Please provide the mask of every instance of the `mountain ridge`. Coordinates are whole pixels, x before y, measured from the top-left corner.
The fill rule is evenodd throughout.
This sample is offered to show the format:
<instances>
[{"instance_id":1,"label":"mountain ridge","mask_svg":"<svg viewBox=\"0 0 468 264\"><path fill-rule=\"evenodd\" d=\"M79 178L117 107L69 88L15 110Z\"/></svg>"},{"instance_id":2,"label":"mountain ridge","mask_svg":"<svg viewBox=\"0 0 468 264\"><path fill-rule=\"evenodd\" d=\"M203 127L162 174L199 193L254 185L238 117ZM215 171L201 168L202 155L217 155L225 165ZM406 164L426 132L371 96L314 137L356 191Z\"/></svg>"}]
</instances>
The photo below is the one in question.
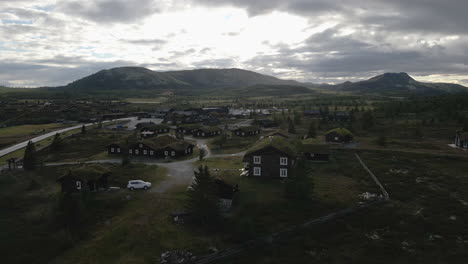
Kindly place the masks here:
<instances>
[{"instance_id":1,"label":"mountain ridge","mask_svg":"<svg viewBox=\"0 0 468 264\"><path fill-rule=\"evenodd\" d=\"M375 94L398 95L418 94L433 95L447 93L467 92L468 88L461 85L448 83L426 83L417 81L405 72L393 73L386 73L358 82L346 82L339 84L325 84L303 83L292 80L285 80L251 71L235 68L216 69L212 68L160 72L141 67L126 66L102 70L61 87L56 87L51 89L59 89L64 88L72 91L85 92L121 90L130 91L136 91L140 90L160 92L199 93L204 93L226 91L231 93L252 91L253 87L258 86L264 91L276 94L282 91L282 94L306 92L303 88L309 89L311 93L315 90L327 90L360 94Z\"/></svg>"}]
</instances>

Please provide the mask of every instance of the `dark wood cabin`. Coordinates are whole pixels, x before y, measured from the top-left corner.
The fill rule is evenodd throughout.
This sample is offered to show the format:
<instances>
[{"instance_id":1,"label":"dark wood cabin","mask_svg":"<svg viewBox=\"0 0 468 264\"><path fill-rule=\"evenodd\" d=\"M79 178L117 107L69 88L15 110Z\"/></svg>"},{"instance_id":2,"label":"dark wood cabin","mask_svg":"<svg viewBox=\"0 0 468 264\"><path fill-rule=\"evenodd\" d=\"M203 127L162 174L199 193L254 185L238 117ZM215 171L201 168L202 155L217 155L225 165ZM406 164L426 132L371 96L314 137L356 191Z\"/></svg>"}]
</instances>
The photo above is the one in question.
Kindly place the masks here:
<instances>
[{"instance_id":1,"label":"dark wood cabin","mask_svg":"<svg viewBox=\"0 0 468 264\"><path fill-rule=\"evenodd\" d=\"M211 127L205 126L207 127L202 127L196 130L193 134L194 136L199 137L212 137L214 136L221 135L222 131L222 129L218 127Z\"/></svg>"},{"instance_id":2,"label":"dark wood cabin","mask_svg":"<svg viewBox=\"0 0 468 264\"><path fill-rule=\"evenodd\" d=\"M301 156L304 160L315 161L322 161L324 162L329 161L330 155L330 148L328 145L322 144L303 144L300 149Z\"/></svg>"},{"instance_id":3,"label":"dark wood cabin","mask_svg":"<svg viewBox=\"0 0 468 264\"><path fill-rule=\"evenodd\" d=\"M286 132L279 130L272 132L266 135L265 134L265 138L274 137L281 137L285 139L288 139L289 138L289 134Z\"/></svg>"},{"instance_id":4,"label":"dark wood cabin","mask_svg":"<svg viewBox=\"0 0 468 264\"><path fill-rule=\"evenodd\" d=\"M129 148L124 148L125 143L118 143L112 144L107 147L109 154L119 154L125 152L129 154L127 155L134 156L156 158L160 158L171 157L175 158L193 153L194 145L178 139L168 135L160 136L159 137L147 138L137 142L133 142L128 144Z\"/></svg>"},{"instance_id":5,"label":"dark wood cabin","mask_svg":"<svg viewBox=\"0 0 468 264\"><path fill-rule=\"evenodd\" d=\"M296 156L295 152L290 145L284 138L278 137L273 137L271 138L266 138L262 140L245 154L243 158L249 177L278 178L285 178L289 177L295 162Z\"/></svg>"},{"instance_id":6,"label":"dark wood cabin","mask_svg":"<svg viewBox=\"0 0 468 264\"><path fill-rule=\"evenodd\" d=\"M109 172L101 172L93 170L90 170L86 168L81 168L74 171L70 171L66 174L58 178L57 180L61 185L61 192L68 193L84 191L96 191L104 189L108 189L109 185L108 182Z\"/></svg>"},{"instance_id":7,"label":"dark wood cabin","mask_svg":"<svg viewBox=\"0 0 468 264\"><path fill-rule=\"evenodd\" d=\"M260 128L256 126L248 126L244 127L240 127L232 131L234 135L242 137L253 136L258 135L260 132Z\"/></svg>"},{"instance_id":8,"label":"dark wood cabin","mask_svg":"<svg viewBox=\"0 0 468 264\"><path fill-rule=\"evenodd\" d=\"M326 142L339 143L348 143L352 141L353 139L353 135L348 129L342 128L337 128L329 131L325 134L325 138Z\"/></svg>"},{"instance_id":9,"label":"dark wood cabin","mask_svg":"<svg viewBox=\"0 0 468 264\"><path fill-rule=\"evenodd\" d=\"M265 128L269 128L278 127L279 125L278 123L272 120L268 119L263 119L261 120L256 120L255 124L261 127Z\"/></svg>"},{"instance_id":10,"label":"dark wood cabin","mask_svg":"<svg viewBox=\"0 0 468 264\"><path fill-rule=\"evenodd\" d=\"M181 125L177 127L176 131L177 133L181 133L187 135L191 135L200 128L203 126L196 124L190 124L188 125Z\"/></svg>"},{"instance_id":11,"label":"dark wood cabin","mask_svg":"<svg viewBox=\"0 0 468 264\"><path fill-rule=\"evenodd\" d=\"M456 146L461 148L468 149L468 132L457 131L456 134L455 138L455 142L454 142Z\"/></svg>"}]
</instances>

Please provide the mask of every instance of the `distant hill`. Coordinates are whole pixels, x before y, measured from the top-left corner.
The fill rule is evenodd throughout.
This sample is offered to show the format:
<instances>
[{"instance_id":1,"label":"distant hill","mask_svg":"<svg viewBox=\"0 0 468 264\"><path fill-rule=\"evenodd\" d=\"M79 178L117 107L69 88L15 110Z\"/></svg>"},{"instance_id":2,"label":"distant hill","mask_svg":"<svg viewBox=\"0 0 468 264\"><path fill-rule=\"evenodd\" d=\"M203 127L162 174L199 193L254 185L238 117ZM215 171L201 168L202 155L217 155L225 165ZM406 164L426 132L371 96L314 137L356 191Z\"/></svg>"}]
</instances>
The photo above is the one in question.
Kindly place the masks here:
<instances>
[{"instance_id":1,"label":"distant hill","mask_svg":"<svg viewBox=\"0 0 468 264\"><path fill-rule=\"evenodd\" d=\"M239 69L202 69L178 71L161 72L157 72L141 67L121 67L107 70L103 70L69 84L64 87L78 91L115 90L157 90L161 91L168 90L183 90L198 91L218 89L237 88L246 87L259 84L274 85L295 85L300 84L299 82L283 80L274 77Z\"/></svg>"},{"instance_id":2,"label":"distant hill","mask_svg":"<svg viewBox=\"0 0 468 264\"><path fill-rule=\"evenodd\" d=\"M332 89L336 89L342 91L356 93L380 94L391 95L402 95L415 94L434 95L448 93L468 92L468 88L457 84L443 83L425 83L416 81L406 73L402 72L400 73L386 73L373 77L368 80L352 83L354 82L347 82L333 86Z\"/></svg>"}]
</instances>

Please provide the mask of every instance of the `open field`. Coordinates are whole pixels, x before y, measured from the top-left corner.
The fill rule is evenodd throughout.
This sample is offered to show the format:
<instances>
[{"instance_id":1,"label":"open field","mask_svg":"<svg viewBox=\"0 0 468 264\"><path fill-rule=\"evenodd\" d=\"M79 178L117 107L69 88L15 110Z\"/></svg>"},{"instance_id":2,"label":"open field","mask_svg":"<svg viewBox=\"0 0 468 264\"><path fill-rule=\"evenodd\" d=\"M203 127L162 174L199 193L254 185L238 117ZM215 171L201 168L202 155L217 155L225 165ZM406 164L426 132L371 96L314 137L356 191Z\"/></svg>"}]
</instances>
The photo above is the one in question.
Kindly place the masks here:
<instances>
[{"instance_id":1,"label":"open field","mask_svg":"<svg viewBox=\"0 0 468 264\"><path fill-rule=\"evenodd\" d=\"M51 131L58 130L58 129L67 127L70 125L65 125L58 123L51 123L53 124L33 125L25 125L9 127L4 128L0 128L0 149L16 143L24 141L36 136L47 133Z\"/></svg>"}]
</instances>

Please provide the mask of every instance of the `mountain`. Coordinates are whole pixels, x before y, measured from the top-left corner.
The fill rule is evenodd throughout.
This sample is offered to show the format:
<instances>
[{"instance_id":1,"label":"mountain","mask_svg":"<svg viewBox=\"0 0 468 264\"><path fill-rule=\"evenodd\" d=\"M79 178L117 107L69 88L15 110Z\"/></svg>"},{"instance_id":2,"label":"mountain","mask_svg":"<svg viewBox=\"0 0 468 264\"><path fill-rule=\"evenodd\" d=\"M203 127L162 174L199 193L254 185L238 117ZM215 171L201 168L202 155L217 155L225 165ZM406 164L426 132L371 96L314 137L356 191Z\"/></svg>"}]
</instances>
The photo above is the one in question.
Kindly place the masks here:
<instances>
[{"instance_id":1,"label":"mountain","mask_svg":"<svg viewBox=\"0 0 468 264\"><path fill-rule=\"evenodd\" d=\"M428 95L432 95L448 93L467 92L468 90L466 87L457 84L443 83L425 83L416 81L406 73L403 72L399 73L386 73L373 77L368 80L352 83L354 82L347 82L333 86L333 89L335 89L347 92L358 93L376 94L397 95L420 94Z\"/></svg>"},{"instance_id":2,"label":"mountain","mask_svg":"<svg viewBox=\"0 0 468 264\"><path fill-rule=\"evenodd\" d=\"M182 90L188 90L192 91L248 87L259 84L274 85L296 85L300 84L299 82L283 80L274 77L239 69L202 69L178 71L161 72L157 72L141 67L121 67L107 70L103 70L69 84L64 87L78 91L115 90L157 90L162 91L169 90L173 91Z\"/></svg>"}]
</instances>

